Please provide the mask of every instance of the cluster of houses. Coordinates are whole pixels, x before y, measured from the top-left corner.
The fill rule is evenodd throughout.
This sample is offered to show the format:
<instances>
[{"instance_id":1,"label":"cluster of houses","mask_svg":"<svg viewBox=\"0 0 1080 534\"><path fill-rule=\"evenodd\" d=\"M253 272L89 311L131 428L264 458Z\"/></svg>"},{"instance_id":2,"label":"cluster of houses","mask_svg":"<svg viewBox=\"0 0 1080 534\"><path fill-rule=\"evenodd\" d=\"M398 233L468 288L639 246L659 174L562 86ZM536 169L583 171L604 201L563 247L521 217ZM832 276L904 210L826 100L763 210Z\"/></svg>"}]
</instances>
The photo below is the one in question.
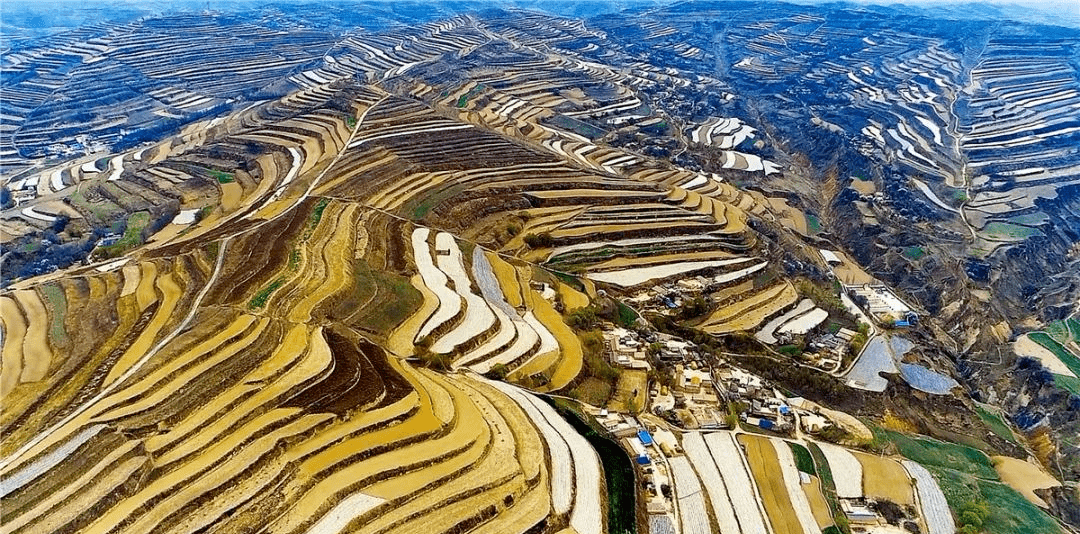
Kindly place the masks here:
<instances>
[{"instance_id":1,"label":"cluster of houses","mask_svg":"<svg viewBox=\"0 0 1080 534\"><path fill-rule=\"evenodd\" d=\"M716 280L703 276L679 278L678 280L652 286L640 291L626 300L637 309L661 312L668 312L682 306L687 297L697 296L707 292L717 285Z\"/></svg>"},{"instance_id":2,"label":"cluster of houses","mask_svg":"<svg viewBox=\"0 0 1080 534\"><path fill-rule=\"evenodd\" d=\"M635 331L617 327L613 327L603 331L608 358L612 364L626 368L647 370L651 368L648 362L648 355L650 348L657 351L655 355L661 361L671 363L687 361L703 362L704 354L692 343L684 341L664 333L652 333L643 335Z\"/></svg>"},{"instance_id":3,"label":"cluster of houses","mask_svg":"<svg viewBox=\"0 0 1080 534\"><path fill-rule=\"evenodd\" d=\"M833 372L838 370L845 354L853 338L858 332L845 328L841 328L835 333L824 333L807 341L809 361L810 364L826 372Z\"/></svg>"},{"instance_id":4,"label":"cluster of houses","mask_svg":"<svg viewBox=\"0 0 1080 534\"><path fill-rule=\"evenodd\" d=\"M864 284L866 285L851 286L845 285L844 289L856 303L863 307L876 319L884 324L900 327L906 327L918 325L918 315L888 287L882 284Z\"/></svg>"}]
</instances>

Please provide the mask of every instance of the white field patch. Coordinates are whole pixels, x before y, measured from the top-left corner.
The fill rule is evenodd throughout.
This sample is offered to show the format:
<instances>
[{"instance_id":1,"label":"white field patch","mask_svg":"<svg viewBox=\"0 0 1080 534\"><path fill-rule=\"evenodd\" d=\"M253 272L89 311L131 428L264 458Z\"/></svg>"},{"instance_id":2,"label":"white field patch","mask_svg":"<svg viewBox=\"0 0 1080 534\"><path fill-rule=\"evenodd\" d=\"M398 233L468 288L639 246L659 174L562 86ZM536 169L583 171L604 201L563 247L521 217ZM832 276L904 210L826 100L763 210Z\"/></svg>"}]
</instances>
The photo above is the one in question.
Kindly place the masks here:
<instances>
[{"instance_id":1,"label":"white field patch","mask_svg":"<svg viewBox=\"0 0 1080 534\"><path fill-rule=\"evenodd\" d=\"M484 380L501 391L522 408L539 431L547 447L551 461L551 472L550 487L554 512L559 515L569 512L573 503L574 477L572 458L568 444L543 413L527 399L528 394L516 387L499 381Z\"/></svg>"},{"instance_id":2,"label":"white field patch","mask_svg":"<svg viewBox=\"0 0 1080 534\"><path fill-rule=\"evenodd\" d=\"M336 534L344 529L351 521L385 502L384 499L357 492L342 500L307 530L307 534Z\"/></svg>"},{"instance_id":3,"label":"white field patch","mask_svg":"<svg viewBox=\"0 0 1080 534\"><path fill-rule=\"evenodd\" d=\"M481 361L502 349L515 340L517 333L517 329L514 322L507 314L497 307L493 307L492 310L498 323L496 334L475 349L467 353L453 364L455 369Z\"/></svg>"},{"instance_id":4,"label":"white field patch","mask_svg":"<svg viewBox=\"0 0 1080 534\"><path fill-rule=\"evenodd\" d=\"M539 355L557 351L559 347L557 340L550 332L535 316L531 311L524 313L524 320L538 335L540 339L540 345L536 352Z\"/></svg>"},{"instance_id":5,"label":"white field patch","mask_svg":"<svg viewBox=\"0 0 1080 534\"><path fill-rule=\"evenodd\" d=\"M793 318L805 313L814 308L814 302L810 299L802 299L796 307L782 315L771 320L767 323L755 334L755 338L764 343L769 344L774 344L779 341L773 336L776 329L783 325Z\"/></svg>"},{"instance_id":6,"label":"white field patch","mask_svg":"<svg viewBox=\"0 0 1080 534\"><path fill-rule=\"evenodd\" d=\"M817 442L828 463L836 485L837 496L841 498L858 499L864 496L862 484L863 473L861 464L855 456L845 448L828 443Z\"/></svg>"},{"instance_id":7,"label":"white field patch","mask_svg":"<svg viewBox=\"0 0 1080 534\"><path fill-rule=\"evenodd\" d=\"M49 215L36 211L32 205L21 210L22 215L28 218L45 222L54 222L58 219L56 217Z\"/></svg>"},{"instance_id":8,"label":"white field patch","mask_svg":"<svg viewBox=\"0 0 1080 534\"><path fill-rule=\"evenodd\" d=\"M1071 369L1062 362L1053 352L1034 341L1026 334L1017 338L1013 345L1014 351L1018 356L1036 358L1048 370L1052 373L1072 377L1076 376Z\"/></svg>"},{"instance_id":9,"label":"white field patch","mask_svg":"<svg viewBox=\"0 0 1080 534\"><path fill-rule=\"evenodd\" d=\"M107 428L106 424L97 424L85 428L59 446L12 473L5 473L0 480L0 499L28 484L58 465L88 441Z\"/></svg>"},{"instance_id":10,"label":"white field patch","mask_svg":"<svg viewBox=\"0 0 1080 534\"><path fill-rule=\"evenodd\" d=\"M123 164L123 155L119 155L112 158L109 164L111 171L107 181L114 181L119 180L122 174L124 169Z\"/></svg>"},{"instance_id":11,"label":"white field patch","mask_svg":"<svg viewBox=\"0 0 1080 534\"><path fill-rule=\"evenodd\" d=\"M718 468L710 453L700 432L688 432L683 435L683 449L706 489L720 532L724 533L739 534L741 530L725 484Z\"/></svg>"},{"instance_id":12,"label":"white field patch","mask_svg":"<svg viewBox=\"0 0 1080 534\"><path fill-rule=\"evenodd\" d=\"M461 311L461 300L457 293L447 286L448 277L436 267L431 256L431 250L427 241L430 231L426 228L415 228L411 235L411 242L417 267L424 283L439 298L439 306L430 318L426 321L417 334L416 339L420 339L428 335L437 327L456 316Z\"/></svg>"},{"instance_id":13,"label":"white field patch","mask_svg":"<svg viewBox=\"0 0 1080 534\"><path fill-rule=\"evenodd\" d=\"M587 274L587 277L595 281L604 282L625 287L631 287L651 281L716 267L735 264L749 261L753 258L727 258L729 259L688 262L681 262L664 265L646 267L632 268L621 270Z\"/></svg>"},{"instance_id":14,"label":"white field patch","mask_svg":"<svg viewBox=\"0 0 1080 534\"><path fill-rule=\"evenodd\" d=\"M496 364L510 365L529 354L537 345L540 341L539 336L526 320L516 319L512 321L517 334L511 346L487 359L469 367L474 371L481 374L488 372Z\"/></svg>"},{"instance_id":15,"label":"white field patch","mask_svg":"<svg viewBox=\"0 0 1080 534\"><path fill-rule=\"evenodd\" d=\"M53 171L50 175L50 183L51 189L55 192L61 191L67 187L64 183L62 177L63 169L58 169Z\"/></svg>"},{"instance_id":16,"label":"white field patch","mask_svg":"<svg viewBox=\"0 0 1080 534\"><path fill-rule=\"evenodd\" d=\"M827 311L816 307L808 312L798 316L788 322L781 327L779 331L782 334L803 335L819 325L827 319L829 315Z\"/></svg>"},{"instance_id":17,"label":"white field patch","mask_svg":"<svg viewBox=\"0 0 1080 534\"><path fill-rule=\"evenodd\" d=\"M602 534L603 514L601 504L601 481L603 477L598 456L586 439L582 436L550 406L529 394L528 399L541 411L556 430L566 441L570 449L575 472L574 503L570 518L570 526L580 534Z\"/></svg>"},{"instance_id":18,"label":"white field patch","mask_svg":"<svg viewBox=\"0 0 1080 534\"><path fill-rule=\"evenodd\" d=\"M682 534L711 534L709 518L701 485L694 471L684 455L669 459L675 487L675 492L678 504Z\"/></svg>"},{"instance_id":19,"label":"white field patch","mask_svg":"<svg viewBox=\"0 0 1080 534\"><path fill-rule=\"evenodd\" d=\"M573 506L570 517L570 527L579 534L602 534L603 514L601 506L601 481L603 477L598 456L586 439L582 436L550 406L536 397L517 388L501 382L489 382L509 395L513 400L523 407L538 426L542 426L541 422L547 423L555 431L555 436L564 441L563 445L569 448L570 456L568 464L572 464L573 472ZM564 494L572 490L568 487L557 487L553 473L552 484L553 498L558 493ZM553 472L563 469L552 454ZM546 440L551 440L550 434L542 432ZM566 484L565 479L560 484ZM557 514L559 509L556 505Z\"/></svg>"},{"instance_id":20,"label":"white field patch","mask_svg":"<svg viewBox=\"0 0 1080 534\"><path fill-rule=\"evenodd\" d=\"M739 280L759 271L763 269L767 266L768 262L761 262L750 267L736 271L719 275L714 278L714 281L718 284L723 284Z\"/></svg>"},{"instance_id":21,"label":"white field patch","mask_svg":"<svg viewBox=\"0 0 1080 534\"><path fill-rule=\"evenodd\" d=\"M183 225L188 225L194 223L199 209L189 209L187 210L181 210L174 218L171 222L172 224Z\"/></svg>"},{"instance_id":22,"label":"white field patch","mask_svg":"<svg viewBox=\"0 0 1080 534\"><path fill-rule=\"evenodd\" d=\"M282 181L277 187L275 191L270 198L271 202L277 200L284 193L288 186L299 173L302 167L304 159L302 151L297 147L287 147L292 159L291 167Z\"/></svg>"},{"instance_id":23,"label":"white field patch","mask_svg":"<svg viewBox=\"0 0 1080 534\"><path fill-rule=\"evenodd\" d=\"M111 271L124 265L129 261L129 258L122 258L96 267L95 270L99 272L106 272Z\"/></svg>"},{"instance_id":24,"label":"white field patch","mask_svg":"<svg viewBox=\"0 0 1080 534\"><path fill-rule=\"evenodd\" d=\"M755 484L744 463L740 446L736 443L733 435L726 432L704 434L705 441L728 489L729 497L739 522L743 534L767 534L771 531L766 524L764 512L759 506L759 499L755 492Z\"/></svg>"},{"instance_id":25,"label":"white field patch","mask_svg":"<svg viewBox=\"0 0 1080 534\"><path fill-rule=\"evenodd\" d=\"M436 237L437 262L439 267L453 283L456 293L462 297L467 305L463 319L454 329L434 342L431 348L433 352L441 354L449 353L458 346L471 340L480 335L495 324L495 316L482 297L472 292L471 281L466 273L461 252L452 234L441 232Z\"/></svg>"},{"instance_id":26,"label":"white field patch","mask_svg":"<svg viewBox=\"0 0 1080 534\"><path fill-rule=\"evenodd\" d=\"M775 449L788 495L796 516L805 534L819 534L820 530L815 519L806 494L801 487L801 478L791 449L786 441L778 439L769 439Z\"/></svg>"},{"instance_id":27,"label":"white field patch","mask_svg":"<svg viewBox=\"0 0 1080 534\"><path fill-rule=\"evenodd\" d=\"M928 470L919 464L905 459L902 464L915 481L922 513L930 534L955 534L956 528L953 518L944 495L936 481Z\"/></svg>"},{"instance_id":28,"label":"white field patch","mask_svg":"<svg viewBox=\"0 0 1080 534\"><path fill-rule=\"evenodd\" d=\"M921 192L936 205L947 211L955 213L959 213L959 210L950 206L944 202L931 190L927 184L916 178L912 178L912 181Z\"/></svg>"}]
</instances>

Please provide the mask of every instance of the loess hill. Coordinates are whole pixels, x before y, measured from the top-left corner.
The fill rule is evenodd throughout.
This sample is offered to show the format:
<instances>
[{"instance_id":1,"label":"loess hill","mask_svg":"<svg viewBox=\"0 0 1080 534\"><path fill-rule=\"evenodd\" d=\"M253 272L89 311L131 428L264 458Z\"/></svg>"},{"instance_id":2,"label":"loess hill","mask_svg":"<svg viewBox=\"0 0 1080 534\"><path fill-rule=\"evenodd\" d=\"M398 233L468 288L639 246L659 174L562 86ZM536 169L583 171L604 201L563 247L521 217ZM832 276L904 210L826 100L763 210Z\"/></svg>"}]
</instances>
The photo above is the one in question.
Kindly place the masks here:
<instances>
[{"instance_id":1,"label":"loess hill","mask_svg":"<svg viewBox=\"0 0 1080 534\"><path fill-rule=\"evenodd\" d=\"M796 150L737 119L669 112L657 104L693 89L720 98L732 87L707 76L631 62L630 45L604 63L596 45L609 36L578 21L532 14L497 12L323 40L308 34L287 61L248 50L230 85L185 69L174 75L215 98L207 100L157 87L162 73L128 96L148 110L186 109L184 118L144 139L111 139L108 151L81 158L42 142L63 123L64 101L42 106L43 117L8 140L28 149L4 161L35 196L4 214L5 246L31 257L42 238L58 240L49 250L88 258L57 270L29 268L0 293L3 329L0 429L0 533L29 532L555 532L599 534L611 523L603 463L586 440L535 392L574 397L601 407L613 399L619 382L592 330L598 317L631 328L646 322L726 356L799 396L876 421L902 419L906 429L1001 455L1026 456L1024 446L993 433L964 393L926 394L893 374L884 393L847 388L841 375L854 353L822 370L777 342L828 327L858 329L857 317L842 302L821 249L840 249L821 222L843 221L846 211L776 187L806 179ZM799 477L784 441L689 436L688 460L679 456L680 473L689 479L715 472L706 446L752 451L756 460L740 477L760 484L782 469L789 485L773 479L769 508L791 509L804 524L832 525L823 498L786 500ZM173 39L168 29L141 22L128 28L123 47L88 52L107 74L126 64L154 71L153 39ZM920 348L908 360L964 381L943 326L927 318L928 328L910 334ZM710 299L669 305L670 314L640 313L641 294L677 278L708 284ZM1039 459L1075 479L1077 443L1044 436ZM686 517L707 530L723 498L698 492L702 515ZM950 139L941 181L963 172L950 150L972 140ZM1075 408L1043 414L1066 431L1075 427ZM96 114L87 126L108 141L114 119ZM245 25L236 39L271 40L265 28ZM30 161L55 149L64 153L41 171ZM213 25L195 16L179 21L212 35ZM896 136L876 149L895 156L905 144ZM822 194L843 195L833 176ZM72 78L99 92L88 72ZM850 260L851 276L871 278ZM681 47L684 59L706 53Z\"/></svg>"}]
</instances>

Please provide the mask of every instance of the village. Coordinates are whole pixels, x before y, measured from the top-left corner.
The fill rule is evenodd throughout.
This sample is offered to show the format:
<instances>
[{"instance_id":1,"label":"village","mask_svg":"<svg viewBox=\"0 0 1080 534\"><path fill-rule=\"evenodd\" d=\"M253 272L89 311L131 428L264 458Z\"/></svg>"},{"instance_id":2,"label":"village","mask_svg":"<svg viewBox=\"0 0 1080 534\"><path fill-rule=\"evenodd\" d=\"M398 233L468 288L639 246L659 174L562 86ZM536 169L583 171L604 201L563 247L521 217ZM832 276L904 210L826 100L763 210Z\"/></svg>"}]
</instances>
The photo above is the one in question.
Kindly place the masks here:
<instances>
[{"instance_id":1,"label":"village","mask_svg":"<svg viewBox=\"0 0 1080 534\"><path fill-rule=\"evenodd\" d=\"M827 461L845 463L848 469L861 470L859 462L847 449L831 444L841 438L870 433L855 417L824 408L801 397L785 395L778 387L726 360L717 361L709 352L691 342L663 332L648 332L608 325L603 330L606 359L618 368L648 371L656 379L649 382L648 401L638 412L594 408L592 415L629 454L639 468L651 534L679 533L677 526L694 522L680 516L697 508L685 489L679 473L693 464L703 482L709 483L696 463L704 452L684 449L690 439L694 442L732 444L746 456L746 440L758 435L778 443L805 443L829 457ZM801 363L827 373L843 376L857 358L869 334L874 335L880 325L899 329L918 325L918 314L887 287L875 280L851 279L848 262L840 255L824 249L820 252L833 278L839 281L841 301L859 324L859 328L814 329L803 334L806 350ZM638 310L674 316L685 306L699 305L715 284L712 278L697 276L663 282L640 290L626 301ZM876 501L869 500L860 492L846 488L835 503L856 532L891 532L889 524L893 519L875 511ZM764 344L781 346L791 343L796 335L762 330L755 337ZM793 317L814 307L810 301L785 314ZM798 479L807 491L810 478L802 471ZM747 481L753 481L753 473L746 471Z\"/></svg>"}]
</instances>

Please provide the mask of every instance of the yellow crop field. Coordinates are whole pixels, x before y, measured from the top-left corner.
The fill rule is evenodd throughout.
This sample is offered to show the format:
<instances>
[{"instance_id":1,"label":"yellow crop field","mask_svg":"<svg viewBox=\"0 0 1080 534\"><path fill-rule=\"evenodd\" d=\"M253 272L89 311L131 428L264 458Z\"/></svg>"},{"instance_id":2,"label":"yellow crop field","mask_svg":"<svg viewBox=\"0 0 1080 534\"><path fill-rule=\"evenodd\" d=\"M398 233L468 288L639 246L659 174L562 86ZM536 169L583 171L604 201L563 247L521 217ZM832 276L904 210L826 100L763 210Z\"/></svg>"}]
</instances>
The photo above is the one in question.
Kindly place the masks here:
<instances>
[{"instance_id":1,"label":"yellow crop field","mask_svg":"<svg viewBox=\"0 0 1080 534\"><path fill-rule=\"evenodd\" d=\"M102 474L109 474L116 471L128 473L121 465L119 470L114 464L122 461L139 446L137 442L130 442L112 451L78 478L55 493L40 501L31 509L13 517L5 513L5 524L0 527L0 534L9 534L34 523L36 528L51 532L56 531L63 525L62 521L69 520L86 509L87 503L93 503L94 493L93 489ZM143 456L137 456L126 459L132 470L141 466L147 459ZM82 507L74 508L70 507L70 501L78 502ZM113 481L109 486L114 486L122 481ZM68 506L63 505L68 501Z\"/></svg>"},{"instance_id":2,"label":"yellow crop field","mask_svg":"<svg viewBox=\"0 0 1080 534\"><path fill-rule=\"evenodd\" d=\"M775 534L804 534L792 505L781 472L775 449L766 437L743 434L737 437L744 447L747 461L749 464L762 501Z\"/></svg>"},{"instance_id":3,"label":"yellow crop field","mask_svg":"<svg viewBox=\"0 0 1080 534\"><path fill-rule=\"evenodd\" d=\"M516 268L512 265L504 260L497 254L490 252L486 252L485 255L490 263L505 297L507 301L512 307L519 308L523 305L524 301L522 296L521 285L518 280L518 273Z\"/></svg>"},{"instance_id":4,"label":"yellow crop field","mask_svg":"<svg viewBox=\"0 0 1080 534\"><path fill-rule=\"evenodd\" d=\"M20 382L22 370L23 352L23 342L26 332L26 323L18 304L11 298L4 296L0 298L0 318L2 318L4 329L4 335L2 351L2 380L0 380L0 396L6 397Z\"/></svg>"},{"instance_id":5,"label":"yellow crop field","mask_svg":"<svg viewBox=\"0 0 1080 534\"><path fill-rule=\"evenodd\" d=\"M1033 490L1061 486L1060 482L1048 473L1039 465L1033 462L1005 456L995 456L991 458L995 469L1005 483L1022 494L1027 499L1035 505L1043 507L1048 506L1044 499L1035 494Z\"/></svg>"},{"instance_id":6,"label":"yellow crop field","mask_svg":"<svg viewBox=\"0 0 1080 534\"><path fill-rule=\"evenodd\" d=\"M414 274L410 279L410 284L421 293L423 300L420 307L388 336L387 345L387 350L400 357L406 357L413 354L415 347L413 341L423 325L428 319L439 307L438 297L425 285L420 274Z\"/></svg>"},{"instance_id":7,"label":"yellow crop field","mask_svg":"<svg viewBox=\"0 0 1080 534\"><path fill-rule=\"evenodd\" d=\"M554 391L566 386L580 373L583 366L583 351L579 339L576 334L562 319L561 315L539 294L530 290L532 308L537 318L550 332L555 338L559 345L559 357L554 368L550 368L550 381L541 389L545 391Z\"/></svg>"},{"instance_id":8,"label":"yellow crop field","mask_svg":"<svg viewBox=\"0 0 1080 534\"><path fill-rule=\"evenodd\" d=\"M864 492L868 498L888 500L901 505L914 505L913 484L901 464L893 459L852 451L863 467L863 480Z\"/></svg>"},{"instance_id":9,"label":"yellow crop field","mask_svg":"<svg viewBox=\"0 0 1080 534\"><path fill-rule=\"evenodd\" d=\"M560 283L558 286L558 291L562 297L567 310L588 306L589 302L589 297L585 294L564 283Z\"/></svg>"},{"instance_id":10,"label":"yellow crop field","mask_svg":"<svg viewBox=\"0 0 1080 534\"><path fill-rule=\"evenodd\" d=\"M176 283L173 273L157 277L157 286L163 294L162 302L148 325L135 342L120 358L105 379L105 384L110 384L137 362L150 348L166 323L174 319L173 314L176 306L182 295L182 288Z\"/></svg>"},{"instance_id":11,"label":"yellow crop field","mask_svg":"<svg viewBox=\"0 0 1080 534\"><path fill-rule=\"evenodd\" d=\"M123 266L121 271L122 273L124 284L120 294L120 296L126 296L130 294L134 294L140 284L141 278L141 269L139 264L129 262Z\"/></svg>"},{"instance_id":12,"label":"yellow crop field","mask_svg":"<svg viewBox=\"0 0 1080 534\"><path fill-rule=\"evenodd\" d=\"M297 386L308 382L321 373L332 368L332 354L319 330L311 333L310 344L306 353L301 349L284 349L288 352L299 353L304 356L270 383L256 390L235 406L229 405L229 397L210 399L206 404L214 413L229 408L226 412L214 420L215 425L207 425L198 429L177 446L160 456L159 463L166 464L180 459L220 438L225 430L239 423L264 406L272 405ZM277 410L284 417L291 414L285 410ZM302 325L293 328L297 328L304 329Z\"/></svg>"},{"instance_id":13,"label":"yellow crop field","mask_svg":"<svg viewBox=\"0 0 1080 534\"><path fill-rule=\"evenodd\" d=\"M135 294L140 312L144 310L159 299L154 288L154 284L157 273L157 265L153 262L144 262L139 264L140 274L139 282Z\"/></svg>"},{"instance_id":14,"label":"yellow crop field","mask_svg":"<svg viewBox=\"0 0 1080 534\"><path fill-rule=\"evenodd\" d=\"M795 303L798 298L798 293L790 283L786 281L762 290L747 298L741 299L732 304L720 308L702 323L701 328L708 332L716 334L748 329L757 326L767 317Z\"/></svg>"},{"instance_id":15,"label":"yellow crop field","mask_svg":"<svg viewBox=\"0 0 1080 534\"><path fill-rule=\"evenodd\" d=\"M102 400L96 407L99 414L110 408L120 405L145 394L153 389L160 389L161 385L171 376L190 363L198 360L216 349L220 349L223 342L248 330L256 322L256 317L244 314L239 316L224 329L216 335L191 348L179 357L173 358L138 381L116 392ZM238 343L237 351L249 343L265 329L269 321L264 319L256 326L255 331L249 334L247 340ZM228 351L229 347L222 349Z\"/></svg>"},{"instance_id":16,"label":"yellow crop field","mask_svg":"<svg viewBox=\"0 0 1080 534\"><path fill-rule=\"evenodd\" d=\"M322 224L328 225L335 230L325 244L321 246L322 261L325 266L325 277L315 279L321 282L316 288L304 288L302 297L289 311L288 320L295 322L309 322L312 309L325 299L344 288L351 278L352 270L347 268L353 256L353 246L355 242L353 230L357 208L356 204L349 204L335 217L329 217L324 213Z\"/></svg>"},{"instance_id":17,"label":"yellow crop field","mask_svg":"<svg viewBox=\"0 0 1080 534\"><path fill-rule=\"evenodd\" d=\"M834 523L831 511L827 502L822 492L822 486L820 478L816 476L810 476L811 482L802 488L806 494L814 516L819 528L823 530Z\"/></svg>"},{"instance_id":18,"label":"yellow crop field","mask_svg":"<svg viewBox=\"0 0 1080 534\"><path fill-rule=\"evenodd\" d=\"M26 329L23 340L21 382L34 382L42 380L47 376L53 356L48 339L49 318L45 307L36 291L30 290L18 290L13 293L14 298L19 304L26 320Z\"/></svg>"}]
</instances>

